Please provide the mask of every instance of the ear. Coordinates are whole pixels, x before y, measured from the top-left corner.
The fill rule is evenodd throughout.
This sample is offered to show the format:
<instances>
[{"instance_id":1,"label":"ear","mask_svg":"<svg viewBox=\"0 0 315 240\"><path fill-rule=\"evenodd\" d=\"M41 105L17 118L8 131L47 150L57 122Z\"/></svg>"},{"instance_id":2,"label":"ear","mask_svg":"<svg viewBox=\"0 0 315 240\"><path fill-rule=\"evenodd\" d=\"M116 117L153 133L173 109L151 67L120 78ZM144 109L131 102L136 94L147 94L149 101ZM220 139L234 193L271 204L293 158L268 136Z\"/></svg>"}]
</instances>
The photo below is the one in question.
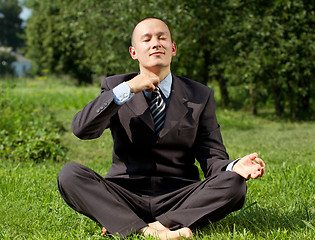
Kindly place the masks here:
<instances>
[{"instance_id":1,"label":"ear","mask_svg":"<svg viewBox=\"0 0 315 240\"><path fill-rule=\"evenodd\" d=\"M133 60L138 60L135 48L132 46L130 46L129 49L130 56L131 56Z\"/></svg>"},{"instance_id":2,"label":"ear","mask_svg":"<svg viewBox=\"0 0 315 240\"><path fill-rule=\"evenodd\" d=\"M175 42L173 42L172 45L172 56L176 56L177 51L177 47Z\"/></svg>"}]
</instances>

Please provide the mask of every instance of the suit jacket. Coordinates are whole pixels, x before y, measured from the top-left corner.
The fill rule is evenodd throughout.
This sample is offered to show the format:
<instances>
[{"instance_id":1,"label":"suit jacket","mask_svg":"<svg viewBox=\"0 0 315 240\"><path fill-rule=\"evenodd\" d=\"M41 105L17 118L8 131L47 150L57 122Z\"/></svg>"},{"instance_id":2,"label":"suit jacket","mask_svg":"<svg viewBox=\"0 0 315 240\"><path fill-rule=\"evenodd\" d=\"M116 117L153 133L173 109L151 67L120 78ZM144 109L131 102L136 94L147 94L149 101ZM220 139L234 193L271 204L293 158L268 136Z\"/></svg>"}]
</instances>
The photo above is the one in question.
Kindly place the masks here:
<instances>
[{"instance_id":1,"label":"suit jacket","mask_svg":"<svg viewBox=\"0 0 315 240\"><path fill-rule=\"evenodd\" d=\"M101 86L101 94L75 115L72 124L73 134L82 139L93 139L99 137L105 129L110 128L114 142L112 164L111 168L105 178L112 180L131 188L152 190L175 189L200 180L198 169L195 164L195 159L197 159L206 178L225 170L226 166L231 162L224 146L215 113L215 103L213 90L195 81L182 77L173 76L173 80L169 104L167 110L164 126L159 137L155 137L153 119L147 102L143 93L139 93L123 105L119 106L114 102L112 89L124 81L132 79L138 73L132 73L108 77L103 80Z\"/></svg>"}]
</instances>

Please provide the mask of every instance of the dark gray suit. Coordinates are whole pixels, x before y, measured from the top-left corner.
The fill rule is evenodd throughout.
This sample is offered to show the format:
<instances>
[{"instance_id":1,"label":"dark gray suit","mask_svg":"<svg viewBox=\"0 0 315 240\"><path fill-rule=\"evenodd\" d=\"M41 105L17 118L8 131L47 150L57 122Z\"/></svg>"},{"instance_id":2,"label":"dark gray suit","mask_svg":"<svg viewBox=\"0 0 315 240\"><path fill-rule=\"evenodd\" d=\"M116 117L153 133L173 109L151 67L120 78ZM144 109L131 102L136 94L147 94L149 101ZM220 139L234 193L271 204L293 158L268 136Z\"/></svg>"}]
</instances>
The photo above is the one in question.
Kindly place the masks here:
<instances>
[{"instance_id":1,"label":"dark gray suit","mask_svg":"<svg viewBox=\"0 0 315 240\"><path fill-rule=\"evenodd\" d=\"M246 184L244 179L235 173L225 171L226 167L232 160L228 160L228 155L223 144L219 126L215 114L215 104L213 90L201 84L186 78L173 76L172 89L164 126L159 137L155 137L153 120L144 93L137 93L131 100L120 106L114 102L112 89L121 83L134 77L137 73L108 77L102 81L101 94L75 115L72 125L72 129L75 135L82 139L91 139L99 137L106 128L110 128L114 140L113 163L105 179L86 167L73 163L66 165L59 174L58 185L62 196L71 207L97 221L111 233L118 233L122 236L126 236L140 229L150 222L157 220L167 227L174 229L185 226L192 227L209 220L216 221L242 206L245 198L246 190ZM194 164L197 158L204 173L206 180L200 181L198 169Z\"/></svg>"}]
</instances>

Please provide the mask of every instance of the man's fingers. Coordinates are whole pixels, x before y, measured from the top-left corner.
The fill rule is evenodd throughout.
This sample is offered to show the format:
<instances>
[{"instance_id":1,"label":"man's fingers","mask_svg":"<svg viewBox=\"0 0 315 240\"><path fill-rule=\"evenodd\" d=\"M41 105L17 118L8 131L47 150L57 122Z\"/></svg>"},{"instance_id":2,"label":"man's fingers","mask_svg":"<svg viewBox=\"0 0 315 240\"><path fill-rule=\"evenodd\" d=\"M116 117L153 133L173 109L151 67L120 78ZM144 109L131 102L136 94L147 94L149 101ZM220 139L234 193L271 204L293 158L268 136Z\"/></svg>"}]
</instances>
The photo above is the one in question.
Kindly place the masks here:
<instances>
[{"instance_id":1,"label":"man's fingers","mask_svg":"<svg viewBox=\"0 0 315 240\"><path fill-rule=\"evenodd\" d=\"M265 167L265 164L262 159L261 159L257 157L255 160L261 167Z\"/></svg>"},{"instance_id":2,"label":"man's fingers","mask_svg":"<svg viewBox=\"0 0 315 240\"><path fill-rule=\"evenodd\" d=\"M249 157L251 160L255 160L258 156L258 154L256 153L251 153L249 156Z\"/></svg>"},{"instance_id":3,"label":"man's fingers","mask_svg":"<svg viewBox=\"0 0 315 240\"><path fill-rule=\"evenodd\" d=\"M262 159L258 158L258 154L256 153L250 153L252 154L247 155L241 159L236 163L232 169L237 173L246 179L252 178L255 179L259 177L262 177L265 171L265 165Z\"/></svg>"},{"instance_id":4,"label":"man's fingers","mask_svg":"<svg viewBox=\"0 0 315 240\"><path fill-rule=\"evenodd\" d=\"M149 92L151 92L159 85L160 81L159 77L155 75L143 74L143 73L136 76L127 82L130 88L130 91L133 93L137 93L142 91L145 90Z\"/></svg>"},{"instance_id":5,"label":"man's fingers","mask_svg":"<svg viewBox=\"0 0 315 240\"><path fill-rule=\"evenodd\" d=\"M157 86L152 85L151 86L145 89L145 91L149 92L153 92L156 87Z\"/></svg>"},{"instance_id":6,"label":"man's fingers","mask_svg":"<svg viewBox=\"0 0 315 240\"><path fill-rule=\"evenodd\" d=\"M260 177L261 173L260 175L260 172L256 172L256 173L251 174L251 178L256 179L259 177Z\"/></svg>"},{"instance_id":7,"label":"man's fingers","mask_svg":"<svg viewBox=\"0 0 315 240\"><path fill-rule=\"evenodd\" d=\"M252 153L248 155L247 155L240 159L243 160L244 162L248 162L248 160L253 161L258 157L258 154L256 153Z\"/></svg>"},{"instance_id":8,"label":"man's fingers","mask_svg":"<svg viewBox=\"0 0 315 240\"><path fill-rule=\"evenodd\" d=\"M261 170L261 178L263 176L265 172L265 168L263 167Z\"/></svg>"},{"instance_id":9,"label":"man's fingers","mask_svg":"<svg viewBox=\"0 0 315 240\"><path fill-rule=\"evenodd\" d=\"M265 167L263 167L259 164L255 164L255 166L252 171L251 175L252 176L250 177L255 179L259 177L262 177L265 171Z\"/></svg>"},{"instance_id":10,"label":"man's fingers","mask_svg":"<svg viewBox=\"0 0 315 240\"><path fill-rule=\"evenodd\" d=\"M260 172L261 170L261 175L262 177L265 171L265 164L263 160L259 158L256 158L255 160L261 167Z\"/></svg>"},{"instance_id":11,"label":"man's fingers","mask_svg":"<svg viewBox=\"0 0 315 240\"><path fill-rule=\"evenodd\" d=\"M255 153L253 153L248 155L247 155L241 158L240 161L244 163L251 161L252 161L256 158Z\"/></svg>"}]
</instances>

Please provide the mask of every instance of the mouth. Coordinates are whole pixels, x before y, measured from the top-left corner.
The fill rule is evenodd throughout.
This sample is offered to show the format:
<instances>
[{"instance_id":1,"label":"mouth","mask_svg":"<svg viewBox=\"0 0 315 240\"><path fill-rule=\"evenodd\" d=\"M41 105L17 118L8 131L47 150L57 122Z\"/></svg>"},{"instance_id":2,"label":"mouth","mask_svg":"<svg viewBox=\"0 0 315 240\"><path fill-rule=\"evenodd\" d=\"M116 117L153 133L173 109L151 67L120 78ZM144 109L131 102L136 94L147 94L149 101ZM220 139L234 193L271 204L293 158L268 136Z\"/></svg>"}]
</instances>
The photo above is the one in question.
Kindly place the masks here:
<instances>
[{"instance_id":1,"label":"mouth","mask_svg":"<svg viewBox=\"0 0 315 240\"><path fill-rule=\"evenodd\" d=\"M157 52L150 53L149 57L150 56L155 56L164 55L164 52L157 51Z\"/></svg>"}]
</instances>

